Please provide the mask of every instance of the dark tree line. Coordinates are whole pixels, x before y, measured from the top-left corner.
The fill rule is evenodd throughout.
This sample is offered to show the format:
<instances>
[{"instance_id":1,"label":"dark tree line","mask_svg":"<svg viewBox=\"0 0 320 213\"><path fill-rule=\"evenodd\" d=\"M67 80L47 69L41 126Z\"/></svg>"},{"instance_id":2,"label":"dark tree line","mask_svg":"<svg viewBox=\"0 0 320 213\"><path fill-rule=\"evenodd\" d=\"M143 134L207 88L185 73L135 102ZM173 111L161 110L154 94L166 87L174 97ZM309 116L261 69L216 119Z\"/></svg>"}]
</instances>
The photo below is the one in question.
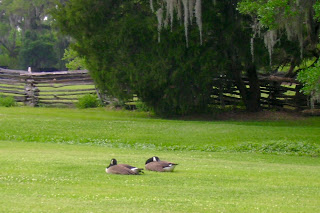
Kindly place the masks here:
<instances>
[{"instance_id":1,"label":"dark tree line","mask_svg":"<svg viewBox=\"0 0 320 213\"><path fill-rule=\"evenodd\" d=\"M186 26L179 17L178 11L172 14L167 11L162 12L164 17L173 17L173 24L167 22L168 27L162 27L160 33L162 42L158 42L158 21L157 16L160 6L156 5L150 10L149 1L137 0L94 0L90 1L80 0L70 0L61 4L54 12L54 18L62 32L74 39L72 47L86 61L86 65L98 86L112 96L125 101L134 94L159 114L166 115L176 115L206 112L209 105L213 78L223 74L234 80L247 110L252 111L260 111L260 91L258 75L274 73L281 67L287 66L287 76L296 76L298 66L307 60L317 60L319 56L318 44L319 22L314 18L318 16L318 2L311 0L305 5L305 1L289 0L284 1L276 0L268 1L264 0L254 1L242 0L218 1L202 1L201 27L202 37L202 45L199 41L199 20L193 19ZM301 17L305 18L306 25L301 26L297 22ZM250 87L246 87L243 81L245 75L248 79ZM271 11L267 8L276 8ZM186 46L186 37L188 41Z\"/></svg>"},{"instance_id":2,"label":"dark tree line","mask_svg":"<svg viewBox=\"0 0 320 213\"><path fill-rule=\"evenodd\" d=\"M66 38L59 35L57 29L54 28L52 24L52 18L50 14L50 10L55 7L57 1L53 0L23 1L24 0L1 0L0 5L0 65L5 65L11 68L26 69L31 66L34 70L46 67L55 67L58 69L62 69L65 67L64 62L60 60L64 53L64 49L69 45L69 39Z\"/></svg>"}]
</instances>

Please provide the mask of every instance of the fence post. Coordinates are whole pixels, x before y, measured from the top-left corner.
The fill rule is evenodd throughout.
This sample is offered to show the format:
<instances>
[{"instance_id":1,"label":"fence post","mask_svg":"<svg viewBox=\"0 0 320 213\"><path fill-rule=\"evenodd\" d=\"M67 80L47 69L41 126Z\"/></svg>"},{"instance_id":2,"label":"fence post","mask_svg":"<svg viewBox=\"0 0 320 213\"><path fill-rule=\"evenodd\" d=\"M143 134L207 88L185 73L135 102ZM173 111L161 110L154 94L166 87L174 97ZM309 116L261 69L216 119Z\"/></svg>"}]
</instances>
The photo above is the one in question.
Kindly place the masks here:
<instances>
[{"instance_id":1,"label":"fence post","mask_svg":"<svg viewBox=\"0 0 320 213\"><path fill-rule=\"evenodd\" d=\"M25 99L24 103L29 106L35 107L38 106L39 98L39 90L35 85L34 78L33 80L31 76L30 78L26 78L25 93Z\"/></svg>"},{"instance_id":2,"label":"fence post","mask_svg":"<svg viewBox=\"0 0 320 213\"><path fill-rule=\"evenodd\" d=\"M223 109L225 108L224 93L224 86L223 84L224 80L221 76L221 78L219 82L219 93L220 105Z\"/></svg>"},{"instance_id":3,"label":"fence post","mask_svg":"<svg viewBox=\"0 0 320 213\"><path fill-rule=\"evenodd\" d=\"M300 84L296 84L295 89L295 93L294 100L296 107L297 105L296 110L298 111L302 110L306 108L310 107L310 100L308 96L304 95L302 91L301 90L303 86Z\"/></svg>"}]
</instances>

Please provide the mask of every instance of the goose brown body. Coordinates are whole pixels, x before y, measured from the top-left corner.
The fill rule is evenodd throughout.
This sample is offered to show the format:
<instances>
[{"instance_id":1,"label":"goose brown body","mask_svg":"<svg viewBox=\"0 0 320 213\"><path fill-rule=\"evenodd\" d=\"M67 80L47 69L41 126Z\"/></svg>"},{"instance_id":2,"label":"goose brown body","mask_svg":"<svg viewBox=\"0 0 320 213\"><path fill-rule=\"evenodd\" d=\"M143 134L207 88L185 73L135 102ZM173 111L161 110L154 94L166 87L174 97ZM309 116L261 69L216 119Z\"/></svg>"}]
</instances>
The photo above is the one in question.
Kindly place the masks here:
<instances>
[{"instance_id":1,"label":"goose brown body","mask_svg":"<svg viewBox=\"0 0 320 213\"><path fill-rule=\"evenodd\" d=\"M145 166L146 170L161 172L172 172L174 169L177 164L178 166L178 164L167 161L162 161L156 156L153 157L148 159L146 162Z\"/></svg>"},{"instance_id":2,"label":"goose brown body","mask_svg":"<svg viewBox=\"0 0 320 213\"><path fill-rule=\"evenodd\" d=\"M117 163L116 159L112 159L109 166L106 168L106 172L112 174L129 175L138 175L142 173L143 173L142 168L138 168L127 164L117 164Z\"/></svg>"}]
</instances>

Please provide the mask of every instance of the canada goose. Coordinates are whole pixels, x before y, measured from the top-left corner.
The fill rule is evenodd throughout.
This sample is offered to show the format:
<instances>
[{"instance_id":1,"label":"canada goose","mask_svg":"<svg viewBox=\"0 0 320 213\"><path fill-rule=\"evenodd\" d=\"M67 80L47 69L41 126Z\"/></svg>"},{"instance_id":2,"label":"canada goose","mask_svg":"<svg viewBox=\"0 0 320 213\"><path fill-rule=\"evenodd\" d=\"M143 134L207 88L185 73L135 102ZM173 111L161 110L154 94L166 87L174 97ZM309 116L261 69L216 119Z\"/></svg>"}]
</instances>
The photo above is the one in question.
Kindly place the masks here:
<instances>
[{"instance_id":1,"label":"canada goose","mask_svg":"<svg viewBox=\"0 0 320 213\"><path fill-rule=\"evenodd\" d=\"M145 166L146 170L161 172L172 172L177 164L170 162L166 161L162 161L156 156L150 158L146 161Z\"/></svg>"},{"instance_id":2,"label":"canada goose","mask_svg":"<svg viewBox=\"0 0 320 213\"><path fill-rule=\"evenodd\" d=\"M143 173L143 169L135 167L125 164L117 164L117 160L116 159L112 159L109 166L106 168L106 172L112 174L130 175L138 175L142 173Z\"/></svg>"}]
</instances>

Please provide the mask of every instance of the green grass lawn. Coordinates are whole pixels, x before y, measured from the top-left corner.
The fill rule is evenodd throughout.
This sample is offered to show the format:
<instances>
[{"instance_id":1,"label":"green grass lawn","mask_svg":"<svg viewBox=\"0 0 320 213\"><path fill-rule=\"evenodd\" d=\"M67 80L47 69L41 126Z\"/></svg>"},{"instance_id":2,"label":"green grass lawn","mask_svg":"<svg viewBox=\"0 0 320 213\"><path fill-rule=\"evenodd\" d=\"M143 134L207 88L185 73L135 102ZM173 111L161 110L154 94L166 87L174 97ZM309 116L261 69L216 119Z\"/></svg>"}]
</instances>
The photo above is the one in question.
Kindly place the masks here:
<instances>
[{"instance_id":1,"label":"green grass lawn","mask_svg":"<svg viewBox=\"0 0 320 213\"><path fill-rule=\"evenodd\" d=\"M103 144L115 147L139 147L152 148L154 147L172 149L180 149L210 150L216 147L222 147L229 149L244 144L252 143L256 144L283 143L287 143L320 144L320 118L313 118L293 120L273 121L248 121L244 122L234 121L194 121L170 120L154 118L143 112L116 111L112 111L101 108L84 110L74 109L40 108L17 107L17 108L2 108L0 110L0 140L42 142L83 143L96 143Z\"/></svg>"},{"instance_id":2,"label":"green grass lawn","mask_svg":"<svg viewBox=\"0 0 320 213\"><path fill-rule=\"evenodd\" d=\"M114 111L101 108L82 110L76 109L38 108L20 107L8 108L0 107L0 212L317 212L320 208L320 160L319 156L320 134L320 118L311 118L271 121L189 121L160 119L143 112ZM113 157L120 163L128 163L142 168L146 159L154 155L178 163L175 173L155 173L146 171L142 176L124 176L105 174L105 168Z\"/></svg>"},{"instance_id":3,"label":"green grass lawn","mask_svg":"<svg viewBox=\"0 0 320 213\"><path fill-rule=\"evenodd\" d=\"M44 143L16 142L0 141L0 163L1 167L0 180L1 197L0 204L2 212L317 212L320 207L320 159L313 157L235 153L220 153L177 151L155 151L111 148L98 146ZM110 159L116 157L120 163L129 163L136 166L143 167L146 159L153 155L157 155L164 159L169 159L179 164L174 173L156 173L145 171L145 175L137 176L122 176L106 174L104 170Z\"/></svg>"}]
</instances>

